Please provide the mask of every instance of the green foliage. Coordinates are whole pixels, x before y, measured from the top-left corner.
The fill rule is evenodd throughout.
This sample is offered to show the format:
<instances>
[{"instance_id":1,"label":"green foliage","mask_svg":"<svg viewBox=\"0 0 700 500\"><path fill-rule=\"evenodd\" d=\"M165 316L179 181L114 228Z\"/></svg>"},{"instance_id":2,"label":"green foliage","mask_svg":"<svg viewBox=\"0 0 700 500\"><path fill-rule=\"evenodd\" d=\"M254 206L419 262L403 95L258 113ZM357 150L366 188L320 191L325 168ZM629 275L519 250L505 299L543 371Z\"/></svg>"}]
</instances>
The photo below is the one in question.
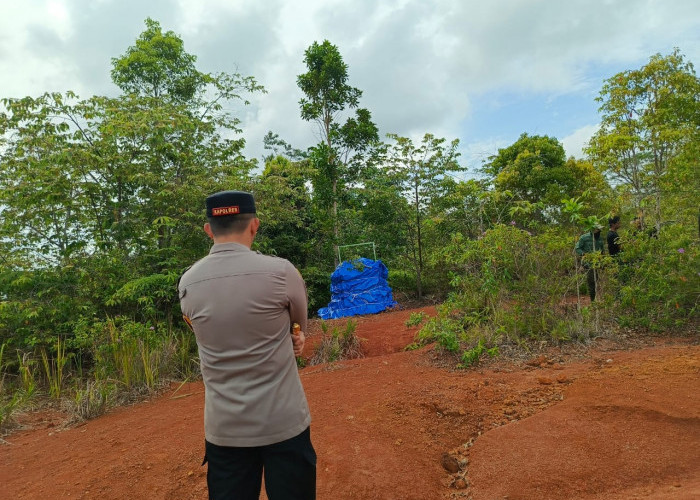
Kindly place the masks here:
<instances>
[{"instance_id":1,"label":"green foliage","mask_svg":"<svg viewBox=\"0 0 700 500\"><path fill-rule=\"evenodd\" d=\"M178 274L171 272L167 274L155 274L136 278L127 282L118 290L112 296L106 303L107 306L122 306L133 312L145 322L155 322L165 319L172 323L172 310L176 306L177 296L173 293L179 276Z\"/></svg>"},{"instance_id":2,"label":"green foliage","mask_svg":"<svg viewBox=\"0 0 700 500\"><path fill-rule=\"evenodd\" d=\"M23 403L24 397L21 391L14 391L7 397L5 391L0 391L0 433L3 433L13 426L13 414ZM0 390L3 384L0 381Z\"/></svg>"},{"instance_id":3,"label":"green foliage","mask_svg":"<svg viewBox=\"0 0 700 500\"><path fill-rule=\"evenodd\" d=\"M407 294L415 292L415 273L401 269L389 269L387 281L394 294L401 293Z\"/></svg>"},{"instance_id":4,"label":"green foliage","mask_svg":"<svg viewBox=\"0 0 700 500\"><path fill-rule=\"evenodd\" d=\"M254 179L253 190L257 200L256 205L258 215L262 222L256 238L256 247L263 253L272 254L288 259L299 268L305 267L314 260L310 256L315 236L313 225L314 220L311 196L305 184L311 179L311 168L308 161L295 162L280 156L268 160L261 175Z\"/></svg>"},{"instance_id":5,"label":"green foliage","mask_svg":"<svg viewBox=\"0 0 700 500\"><path fill-rule=\"evenodd\" d=\"M68 358L66 354L66 348L65 341L63 341L57 336L55 348L55 356L50 358L45 348L40 349L42 364L49 389L49 393L52 398L59 399L63 390L64 380Z\"/></svg>"},{"instance_id":6,"label":"green foliage","mask_svg":"<svg viewBox=\"0 0 700 500\"><path fill-rule=\"evenodd\" d=\"M378 129L372 121L370 111L361 108L357 109L362 92L348 84L348 68L336 46L325 40L321 44L314 42L305 52L304 62L308 72L297 76L297 84L305 96L299 101L302 119L316 122L321 133L321 142L309 150L308 158L314 170L312 181L319 216L325 218L324 224L332 230L332 237L334 260L340 235L339 206L343 200L346 187L356 179L358 171L364 166L366 156L378 142ZM348 117L343 125L336 120L345 109L355 109L355 116Z\"/></svg>"},{"instance_id":7,"label":"green foliage","mask_svg":"<svg viewBox=\"0 0 700 500\"><path fill-rule=\"evenodd\" d=\"M11 350L29 351L38 346L48 347L55 345L58 335L65 339L70 349L77 347L73 342L73 333L80 316L91 316L95 310L95 305L91 303L90 297L82 294L84 284L90 277L86 271L69 265L61 267L21 271L4 269L0 265L0 287L6 296L0 302L0 339L6 342Z\"/></svg>"},{"instance_id":8,"label":"green foliage","mask_svg":"<svg viewBox=\"0 0 700 500\"><path fill-rule=\"evenodd\" d=\"M13 416L16 412L26 406L35 394L36 385L29 364L25 356L20 356L19 360L20 364L20 385L8 382L8 376L10 369L10 365L7 355L7 344L4 343L0 345L0 437L10 430L15 424Z\"/></svg>"},{"instance_id":9,"label":"green foliage","mask_svg":"<svg viewBox=\"0 0 700 500\"><path fill-rule=\"evenodd\" d=\"M348 73L348 66L344 62L337 48L326 39L321 44L314 42L305 52L304 62L308 72L297 77L297 84L306 96L300 102L302 119L310 120L331 120L332 116L348 107L357 107L359 99L363 93L358 89L347 85Z\"/></svg>"},{"instance_id":10,"label":"green foliage","mask_svg":"<svg viewBox=\"0 0 700 500\"><path fill-rule=\"evenodd\" d=\"M577 197L587 190L595 206L610 191L604 178L589 162L566 158L563 146L557 139L546 136L531 136L523 133L513 145L499 150L498 154L489 158L482 170L492 178L496 190L510 193L513 198L522 203L521 209L530 209L519 213L527 216L519 219L523 223L527 220L545 222L559 221L558 208L563 197ZM515 210L510 213L517 221L519 212Z\"/></svg>"},{"instance_id":11,"label":"green foliage","mask_svg":"<svg viewBox=\"0 0 700 500\"><path fill-rule=\"evenodd\" d=\"M563 166L566 160L564 148L557 139L547 136L531 136L524 132L513 145L499 150L498 154L489 158L489 162L484 165L483 170L494 178L498 178L502 174L511 172L515 168L525 175L531 175L532 179L526 179L526 185L544 187L547 183L541 183L542 179L538 179L537 176L544 175L548 172ZM529 194L529 190L525 189L522 194Z\"/></svg>"},{"instance_id":12,"label":"green foliage","mask_svg":"<svg viewBox=\"0 0 700 500\"><path fill-rule=\"evenodd\" d=\"M268 131L268 133L263 137L264 149L271 151L271 154L264 157L263 159L266 164L276 158L281 156L293 160L302 160L307 157L305 152L294 148L287 142L280 138L278 134Z\"/></svg>"},{"instance_id":13,"label":"green foliage","mask_svg":"<svg viewBox=\"0 0 700 500\"><path fill-rule=\"evenodd\" d=\"M174 363L172 376L178 379L189 380L195 379L200 373L200 368L198 350L194 334L189 329L182 331L176 332L174 340Z\"/></svg>"},{"instance_id":14,"label":"green foliage","mask_svg":"<svg viewBox=\"0 0 700 500\"><path fill-rule=\"evenodd\" d=\"M308 267L301 270L301 273L304 278L308 294L308 308L310 316L316 314L319 309L327 306L331 299L330 284L331 286L331 270L315 267Z\"/></svg>"},{"instance_id":15,"label":"green foliage","mask_svg":"<svg viewBox=\"0 0 700 500\"><path fill-rule=\"evenodd\" d=\"M329 331L329 325L325 322L321 322L322 335L322 339L316 347L309 363L312 365L362 357L362 351L360 341L355 332L357 324L354 320L350 319L346 323L344 331L335 326Z\"/></svg>"},{"instance_id":16,"label":"green foliage","mask_svg":"<svg viewBox=\"0 0 700 500\"><path fill-rule=\"evenodd\" d=\"M36 392L38 387L34 370L36 364L29 353L24 353L20 354L18 351L17 355L18 359L19 385L26 398L31 398Z\"/></svg>"},{"instance_id":17,"label":"green foliage","mask_svg":"<svg viewBox=\"0 0 700 500\"><path fill-rule=\"evenodd\" d=\"M106 412L109 407L113 405L118 393L118 388L113 382L97 380L97 381L88 380L83 387L76 390L70 403L71 412L78 420L87 420L98 417Z\"/></svg>"},{"instance_id":18,"label":"green foliage","mask_svg":"<svg viewBox=\"0 0 700 500\"><path fill-rule=\"evenodd\" d=\"M0 261L0 341L6 341L11 348L28 351L37 346L52 346L59 335L70 352L89 349L90 343L76 338L81 325L113 315L128 316L137 321L166 324L169 331L179 312L174 284L182 271L207 252L210 243L201 229L203 200L209 193L235 186L243 190L251 185L250 173L255 163L240 156L245 141L237 137L239 120L223 110L224 103L242 99L243 94L264 90L251 78L236 74L204 75L194 69L195 57L184 52L181 40L171 32L162 33L158 23L148 19L147 29L122 58L114 60L114 79L129 94L112 98L96 96L81 101L73 92L45 94L36 98L4 99L0 120L0 205L4 214L0 219L0 252L11 256Z\"/></svg>"},{"instance_id":19,"label":"green foliage","mask_svg":"<svg viewBox=\"0 0 700 500\"><path fill-rule=\"evenodd\" d=\"M697 215L699 183L697 154L700 142L700 82L691 63L677 49L667 56L656 54L642 68L619 73L606 81L597 100L601 103L602 122L600 131L592 138L588 152L593 162L617 181L620 204L639 218L642 226L620 235L624 242L623 253L617 262L616 281L619 321L626 326L660 329L686 323L697 310L697 270ZM642 227L650 220L655 226L651 231Z\"/></svg>"},{"instance_id":20,"label":"green foliage","mask_svg":"<svg viewBox=\"0 0 700 500\"><path fill-rule=\"evenodd\" d=\"M488 354L491 357L496 357L499 353L498 345L487 349L483 340L481 337L478 341L476 346L463 352L460 367L467 368L477 363L484 353Z\"/></svg>"},{"instance_id":21,"label":"green foliage","mask_svg":"<svg viewBox=\"0 0 700 500\"><path fill-rule=\"evenodd\" d=\"M388 136L395 141L387 153L387 176L402 195L409 199L412 206L412 211L403 212L407 217L394 221L405 227L408 235L407 242L407 258L416 275L416 289L419 300L423 296L422 277L424 269L424 242L425 220L428 215L427 211L433 199L441 197L453 184L446 182L445 178L448 174L464 170L457 162L459 141L455 140L446 145L444 138L437 138L430 134L425 134L420 146L415 146L411 139L391 134Z\"/></svg>"},{"instance_id":22,"label":"green foliage","mask_svg":"<svg viewBox=\"0 0 700 500\"><path fill-rule=\"evenodd\" d=\"M696 75L692 64L676 48L672 53L666 56L657 53L640 69L621 72L606 81L597 99L601 104L602 121L600 130L591 140L588 152L592 160L620 183L622 192L630 194L635 211L643 212L649 206L659 229L662 218L662 207L665 197L686 187L677 176L693 177L692 171L697 172L697 158L686 153L696 150L700 135L698 124L700 113L700 80Z\"/></svg>"},{"instance_id":23,"label":"green foliage","mask_svg":"<svg viewBox=\"0 0 700 500\"><path fill-rule=\"evenodd\" d=\"M488 230L477 240L470 240L458 235L454 236L451 244L444 248L441 260L451 271L453 292L438 309L438 316L430 320L419 332L417 339L420 343L435 342L447 351L462 354L462 362L465 366L477 360L487 350L486 345L494 347L502 343L520 344L530 339L549 339L557 341L580 337L590 330L577 326L587 323L579 314L577 305L568 303L566 298L576 293L577 275L571 272L573 260L571 237L549 227L539 234L531 234L510 225L498 225ZM488 352L494 356L497 349Z\"/></svg>"},{"instance_id":24,"label":"green foliage","mask_svg":"<svg viewBox=\"0 0 700 500\"><path fill-rule=\"evenodd\" d=\"M697 316L700 284L700 276L697 271L700 260L700 251L697 238L693 236L694 226L674 224L663 228L656 238L649 238L646 233L636 234L625 234L623 239L624 249L617 267L614 271L617 277L615 285L618 290L619 304L617 312L620 323L625 326L646 328L658 331L673 327L683 326Z\"/></svg>"},{"instance_id":25,"label":"green foliage","mask_svg":"<svg viewBox=\"0 0 700 500\"><path fill-rule=\"evenodd\" d=\"M457 352L460 347L460 341L464 332L462 323L457 319L447 316L440 316L430 319L417 335L417 340L423 344L433 342L437 342L438 345L447 351L453 353Z\"/></svg>"},{"instance_id":26,"label":"green foliage","mask_svg":"<svg viewBox=\"0 0 700 500\"><path fill-rule=\"evenodd\" d=\"M126 93L132 93L154 97L166 96L171 99L185 102L191 100L207 81L207 76L195 69L196 56L184 52L184 42L172 31L163 33L159 22L146 18L146 29L136 41L135 46L129 47L123 56L112 59L113 68L111 74L114 83Z\"/></svg>"},{"instance_id":27,"label":"green foliage","mask_svg":"<svg viewBox=\"0 0 700 500\"><path fill-rule=\"evenodd\" d=\"M110 318L103 322L98 322L92 325L95 359L94 373L97 380L117 380L127 389L143 387L153 391L162 377L177 370L172 368L176 350L173 338L168 336L163 332L159 332L155 327L119 318Z\"/></svg>"},{"instance_id":28,"label":"green foliage","mask_svg":"<svg viewBox=\"0 0 700 500\"><path fill-rule=\"evenodd\" d=\"M420 325L424 320L428 318L428 316L424 311L417 312L411 313L408 320L406 320L405 324L407 327L411 327Z\"/></svg>"},{"instance_id":29,"label":"green foliage","mask_svg":"<svg viewBox=\"0 0 700 500\"><path fill-rule=\"evenodd\" d=\"M0 388L2 388L4 383L6 372L5 352L7 345L5 342L0 345Z\"/></svg>"},{"instance_id":30,"label":"green foliage","mask_svg":"<svg viewBox=\"0 0 700 500\"><path fill-rule=\"evenodd\" d=\"M509 222L512 218L508 212L511 206L513 196L510 191L498 191L490 190L488 182L472 180L455 182L450 178L442 180L453 185L448 184L440 196L431 198L431 211L434 215L434 229L440 235L449 235L460 233L469 238L477 238L487 229L496 224Z\"/></svg>"}]
</instances>

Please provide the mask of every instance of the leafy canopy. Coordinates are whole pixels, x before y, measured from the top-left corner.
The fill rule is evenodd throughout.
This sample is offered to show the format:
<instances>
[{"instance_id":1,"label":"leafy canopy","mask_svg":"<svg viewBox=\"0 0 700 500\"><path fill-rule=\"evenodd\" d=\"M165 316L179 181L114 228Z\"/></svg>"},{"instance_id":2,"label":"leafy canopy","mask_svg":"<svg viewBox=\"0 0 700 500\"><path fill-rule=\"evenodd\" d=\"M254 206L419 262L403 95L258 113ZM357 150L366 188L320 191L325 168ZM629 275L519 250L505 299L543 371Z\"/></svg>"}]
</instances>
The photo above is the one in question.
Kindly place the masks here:
<instances>
[{"instance_id":1,"label":"leafy canopy","mask_svg":"<svg viewBox=\"0 0 700 500\"><path fill-rule=\"evenodd\" d=\"M337 113L348 107L356 108L363 91L348 85L348 66L343 60L337 47L325 39L321 44L314 42L305 52L304 62L307 68L307 72L297 77L297 84L307 97L300 99L301 115L306 121L317 120L327 129Z\"/></svg>"},{"instance_id":2,"label":"leafy canopy","mask_svg":"<svg viewBox=\"0 0 700 500\"><path fill-rule=\"evenodd\" d=\"M692 64L676 49L666 57L656 53L641 69L623 71L606 80L597 101L601 103L601 128L591 140L588 151L592 161L606 172L617 182L629 188L637 210L642 210L650 204L658 225L662 216L663 198L694 181L697 188L697 157L692 151L697 151L700 140L700 81L696 75Z\"/></svg>"},{"instance_id":3,"label":"leafy canopy","mask_svg":"<svg viewBox=\"0 0 700 500\"><path fill-rule=\"evenodd\" d=\"M540 204L544 210L551 210L560 205L562 199L580 196L585 190L598 195L608 188L605 181L600 173L595 170L590 162L582 161L571 158L567 160L563 146L555 137L524 134L511 146L499 150L497 155L492 156L482 169L490 176L497 191L509 193L515 200L532 204Z\"/></svg>"},{"instance_id":4,"label":"leafy canopy","mask_svg":"<svg viewBox=\"0 0 700 500\"><path fill-rule=\"evenodd\" d=\"M114 82L122 91L143 96L166 97L179 102L187 102L194 98L198 91L207 83L209 76L198 71L195 66L196 56L185 52L183 40L171 31L163 32L159 22L146 18L146 30L141 33L134 46L129 47L123 56L113 58L111 75Z\"/></svg>"}]
</instances>

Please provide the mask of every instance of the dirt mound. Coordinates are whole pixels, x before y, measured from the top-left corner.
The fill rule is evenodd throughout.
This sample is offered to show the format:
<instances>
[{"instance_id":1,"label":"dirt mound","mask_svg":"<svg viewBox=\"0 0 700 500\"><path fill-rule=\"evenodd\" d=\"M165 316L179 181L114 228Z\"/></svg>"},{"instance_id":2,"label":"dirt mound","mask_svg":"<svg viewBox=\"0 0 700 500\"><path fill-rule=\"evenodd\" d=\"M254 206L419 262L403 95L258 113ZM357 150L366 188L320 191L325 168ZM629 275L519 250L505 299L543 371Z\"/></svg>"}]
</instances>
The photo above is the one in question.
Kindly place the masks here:
<instances>
[{"instance_id":1,"label":"dirt mound","mask_svg":"<svg viewBox=\"0 0 700 500\"><path fill-rule=\"evenodd\" d=\"M300 372L312 411L312 437L318 453L318 499L398 500L456 498L561 499L700 498L700 348L688 341L682 344L662 343L633 350L616 350L605 343L575 357L555 348L524 362L500 359L474 370L452 371L439 367L437 355L429 348L403 353L402 347L413 341L416 329L404 325L413 310L393 312L357 319L357 335L365 339L367 358L307 367ZM200 467L203 451L203 387L193 382L146 403L120 409L74 428L61 429L56 415L33 415L35 429L14 433L0 449L0 499L70 499L206 499L205 467ZM319 333L310 327L310 345Z\"/></svg>"},{"instance_id":2,"label":"dirt mound","mask_svg":"<svg viewBox=\"0 0 700 500\"><path fill-rule=\"evenodd\" d=\"M609 352L606 359L595 358L585 371L573 376L576 380L566 389L564 400L533 417L493 430L477 440L470 452L472 463L469 473L474 489L474 499L519 498L559 499L572 497L598 499L661 498L700 498L700 361L698 348L663 347L631 352Z\"/></svg>"}]
</instances>

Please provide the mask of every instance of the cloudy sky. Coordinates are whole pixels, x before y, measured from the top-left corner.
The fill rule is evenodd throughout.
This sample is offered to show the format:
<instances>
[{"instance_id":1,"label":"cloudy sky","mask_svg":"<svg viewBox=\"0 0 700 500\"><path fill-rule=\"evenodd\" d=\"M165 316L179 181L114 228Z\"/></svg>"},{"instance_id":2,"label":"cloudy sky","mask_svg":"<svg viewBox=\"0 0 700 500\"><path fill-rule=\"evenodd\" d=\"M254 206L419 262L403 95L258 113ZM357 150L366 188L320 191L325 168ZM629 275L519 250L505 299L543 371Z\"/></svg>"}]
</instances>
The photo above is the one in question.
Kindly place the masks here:
<instances>
[{"instance_id":1,"label":"cloudy sky","mask_svg":"<svg viewBox=\"0 0 700 500\"><path fill-rule=\"evenodd\" d=\"M595 99L604 80L623 70L639 68L655 53L669 54L675 46L693 63L700 64L700 0L155 0L0 0L0 97L17 97L72 89L82 97L116 94L118 89L110 81L111 58L122 55L144 29L144 18L151 17L182 37L187 51L197 56L200 71L235 71L255 77L269 92L252 98L252 106L233 108L242 121L247 155L259 158L263 155L262 138L270 129L299 149L317 143L314 125L300 120L296 76L305 71L303 52L312 42L327 39L337 46L349 68L350 84L363 90L361 105L370 110L381 134L394 133L419 139L426 132L461 142L462 163L473 172L490 155L514 142L522 132L557 136L570 155L581 156L581 147L595 131L599 118Z\"/></svg>"}]
</instances>

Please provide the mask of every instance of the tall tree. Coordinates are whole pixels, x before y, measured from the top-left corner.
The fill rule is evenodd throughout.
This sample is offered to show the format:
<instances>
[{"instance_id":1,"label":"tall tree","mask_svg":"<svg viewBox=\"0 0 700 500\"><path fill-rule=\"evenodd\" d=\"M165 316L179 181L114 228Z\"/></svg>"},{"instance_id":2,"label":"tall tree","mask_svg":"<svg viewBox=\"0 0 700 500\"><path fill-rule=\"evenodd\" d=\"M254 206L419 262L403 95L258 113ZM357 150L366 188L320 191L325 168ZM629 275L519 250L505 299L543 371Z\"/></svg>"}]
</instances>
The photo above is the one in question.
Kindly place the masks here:
<instances>
[{"instance_id":1,"label":"tall tree","mask_svg":"<svg viewBox=\"0 0 700 500\"><path fill-rule=\"evenodd\" d=\"M423 231L424 221L432 200L442 195L446 186L452 185L445 180L449 174L465 170L457 163L459 142L457 138L448 144L444 138L437 138L431 134L425 134L420 145L416 147L411 139L393 134L388 134L395 142L390 146L387 156L387 174L410 201L413 215L411 220L405 221L411 235L411 259L416 275L416 288L419 299L423 297L422 276L424 265L424 248Z\"/></svg>"},{"instance_id":2,"label":"tall tree","mask_svg":"<svg viewBox=\"0 0 700 500\"><path fill-rule=\"evenodd\" d=\"M277 156L267 161L262 174L256 177L253 189L256 199L257 210L264 222L260 225L259 236L256 240L257 247L266 253L271 253L290 260L298 267L304 268L313 260L309 258L311 241L313 237L310 196L306 185L310 177L310 169L308 161L294 162L283 156Z\"/></svg>"},{"instance_id":3,"label":"tall tree","mask_svg":"<svg viewBox=\"0 0 700 500\"><path fill-rule=\"evenodd\" d=\"M629 186L633 192L636 207L640 211L649 201L653 207L654 218L658 229L662 219L662 203L665 192L677 184L667 179L671 167L682 168L677 162L683 158L691 160L690 164L685 163L687 169L697 168L697 160L686 154L700 138L700 81L696 75L692 64L676 48L670 55L664 56L656 54L640 69L621 72L606 81L597 99L601 104L600 110L602 114L601 127L597 134L591 139L588 150L590 157L616 180Z\"/></svg>"},{"instance_id":4,"label":"tall tree","mask_svg":"<svg viewBox=\"0 0 700 500\"><path fill-rule=\"evenodd\" d=\"M542 221L551 221L560 215L559 210L562 199L579 196L586 191L591 192L595 202L609 191L604 176L594 169L592 163L571 158L567 160L563 146L556 138L545 136L530 136L524 132L513 145L498 150L498 154L491 156L482 169L491 179L496 191L508 193L514 202L523 202L528 205L537 205L541 208L529 213L528 218L536 217Z\"/></svg>"},{"instance_id":5,"label":"tall tree","mask_svg":"<svg viewBox=\"0 0 700 500\"><path fill-rule=\"evenodd\" d=\"M202 118L221 111L221 102L241 99L246 105L248 102L241 95L253 92L265 92L264 88L257 83L253 77L245 77L236 72L204 73L198 70L195 65L197 57L185 51L183 40L173 31L163 32L159 22L147 17L145 21L146 28L139 36L134 45L128 48L122 56L113 58L111 76L113 81L124 93L142 97L155 98L162 102L186 106L191 112L198 112Z\"/></svg>"},{"instance_id":6,"label":"tall tree","mask_svg":"<svg viewBox=\"0 0 700 500\"><path fill-rule=\"evenodd\" d=\"M210 76L198 71L195 66L196 56L186 52L181 38L171 31L163 32L159 22L147 17L145 21L146 28L137 39L135 45L128 48L124 55L112 59L112 67L111 75L115 84L126 93L155 97L167 97L178 102L186 102L192 99L208 80Z\"/></svg>"},{"instance_id":7,"label":"tall tree","mask_svg":"<svg viewBox=\"0 0 700 500\"><path fill-rule=\"evenodd\" d=\"M305 52L304 62L307 68L307 72L297 77L297 84L306 96L300 100L301 116L305 121L314 121L318 125L321 142L312 150L310 157L316 169L314 188L314 197L330 208L330 224L333 232L334 254L337 254L337 247L340 235L340 227L338 215L338 205L344 183L348 182L361 166L363 156L378 139L378 131L369 111L361 108L357 109L362 92L348 84L348 67L344 62L337 47L325 39L321 44L314 42ZM341 124L339 120L342 113L348 109L355 109L355 115L348 118Z\"/></svg>"}]
</instances>

